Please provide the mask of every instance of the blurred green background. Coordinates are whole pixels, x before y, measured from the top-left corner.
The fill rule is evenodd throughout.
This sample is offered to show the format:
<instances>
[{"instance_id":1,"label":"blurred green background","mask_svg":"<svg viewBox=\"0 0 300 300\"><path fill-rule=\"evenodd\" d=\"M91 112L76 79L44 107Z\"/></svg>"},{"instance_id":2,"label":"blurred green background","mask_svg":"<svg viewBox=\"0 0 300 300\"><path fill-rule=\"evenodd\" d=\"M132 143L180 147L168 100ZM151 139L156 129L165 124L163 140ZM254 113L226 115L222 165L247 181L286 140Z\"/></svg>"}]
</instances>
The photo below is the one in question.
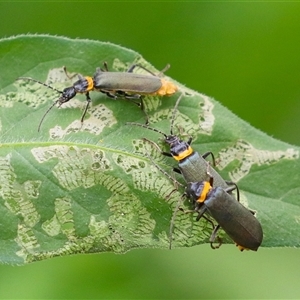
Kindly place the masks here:
<instances>
[{"instance_id":1,"label":"blurred green background","mask_svg":"<svg viewBox=\"0 0 300 300\"><path fill-rule=\"evenodd\" d=\"M169 62L172 66L167 74L187 86L215 98L243 119L274 137L293 144L300 145L300 3L248 2L231 3L213 2L194 3L158 2L146 3L87 2L31 2L14 2L0 3L0 38L25 33L46 33L74 38L87 38L115 43L132 49L140 53L157 68L161 69ZM132 299L159 298L240 298L300 298L300 249L270 249L260 248L257 253L249 252L240 253L233 245L224 245L218 250L212 251L208 245L196 247L169 251L157 249L138 249L123 255L108 254L92 255L80 255L53 259L22 267L0 266L0 298L128 298Z\"/></svg>"}]
</instances>

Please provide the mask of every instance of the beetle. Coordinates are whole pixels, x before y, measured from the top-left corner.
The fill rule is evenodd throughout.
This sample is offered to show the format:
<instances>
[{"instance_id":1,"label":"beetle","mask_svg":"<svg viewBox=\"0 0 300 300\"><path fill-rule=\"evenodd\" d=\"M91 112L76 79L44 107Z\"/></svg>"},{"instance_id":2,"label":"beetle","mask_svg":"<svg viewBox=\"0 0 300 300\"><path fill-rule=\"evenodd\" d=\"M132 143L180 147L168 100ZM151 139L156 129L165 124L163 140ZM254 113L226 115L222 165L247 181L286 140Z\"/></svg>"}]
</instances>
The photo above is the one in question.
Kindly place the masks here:
<instances>
[{"instance_id":1,"label":"beetle","mask_svg":"<svg viewBox=\"0 0 300 300\"><path fill-rule=\"evenodd\" d=\"M166 135L162 132L154 128L151 128L142 124L136 123L127 123L147 128L160 133L164 135L166 143L170 144L170 152L162 152L162 154L169 156L176 156L175 160L176 159L179 163L179 170L188 183L188 178L195 178L201 181L205 180L207 177L207 172L211 172L215 175L218 180L219 187L228 188L228 184L234 184L230 182L223 179L210 165L205 159L207 155L211 154L214 162L214 157L212 152L208 152L202 156L197 153L199 152L194 152L189 143L182 141L176 136L172 135L172 124L171 127L171 135ZM157 169L174 183L174 186L184 186L170 175L158 165L147 152L145 154L151 162ZM181 201L181 198L177 204L175 209L170 223L169 236L169 249L173 248L172 247L173 235L173 231L175 220ZM218 228L210 218L203 216L212 226L213 230ZM214 240L217 239L219 240L219 245L221 245L221 241L217 234L217 230L216 229ZM169 141L174 141L174 143L169 143ZM158 147L155 143L151 142L152 143ZM190 163L192 168L188 165ZM176 172L177 170L175 167L174 169ZM172 191L170 195L174 192ZM174 191L177 189L176 187Z\"/></svg>"},{"instance_id":2,"label":"beetle","mask_svg":"<svg viewBox=\"0 0 300 300\"><path fill-rule=\"evenodd\" d=\"M170 146L170 152L160 152L164 155L173 157L178 163L178 168L173 169L182 174L187 184L186 193L194 202L195 208L199 210L198 221L202 216L213 225L213 232L211 236L211 245L214 249L213 243L216 239L220 239L217 235L219 228L225 226L224 230L228 229L229 237L232 224L222 223L228 214L232 213L235 220L233 226L237 225L238 217L234 215L234 208L237 213L243 212L245 220L253 222L254 229L253 236L249 238L250 244L245 244L248 248L253 250L257 249L261 242L262 238L262 230L260 224L251 211L247 209L235 199L231 193L236 189L238 191L236 184L230 181L226 181L220 176L218 172L214 170L206 160L207 155L211 155L214 163L214 156L212 152L207 152L202 155L192 149L191 144L193 139L189 137L188 141L183 141L177 136L173 134L173 129L176 111L179 103L183 95L180 95L176 102L173 113L170 130L170 135L167 135L159 130L139 123L126 123L132 125L136 125L159 133L164 136L164 141ZM203 191L202 198L197 196L196 192L202 191L199 184L206 182L205 186L207 191L211 189L214 182L214 189L210 200L217 198L217 205L223 197L229 207L223 213L215 210L216 221L220 220L220 224L215 227L213 222L203 214L209 209L203 203L202 199L206 195ZM170 232L170 247L171 249L173 227L176 214L179 206L179 201L171 219ZM166 174L167 173L150 159L159 170L176 183L176 185L182 185ZM239 247L242 251L245 247L243 241L238 235L236 241L240 242ZM211 181L207 183L207 173L211 177ZM234 206L233 210L230 210L230 205ZM254 239L257 238L256 245ZM153 141L152 143L159 148ZM149 142L149 139L143 139ZM203 206L202 210L199 209ZM239 198L239 192L237 196ZM244 225L243 221L241 224ZM198 201L200 199L202 202Z\"/></svg>"},{"instance_id":3,"label":"beetle","mask_svg":"<svg viewBox=\"0 0 300 300\"><path fill-rule=\"evenodd\" d=\"M130 99L139 99L143 95L148 95L169 96L175 93L179 89L176 85L160 77L141 65L137 64L132 65L126 72L109 72L106 63L104 63L105 69L97 68L93 78L94 85L94 89L104 93L113 98L124 97ZM141 68L151 75L133 73L133 70L138 67ZM171 66L167 65L160 73L161 74L167 70Z\"/></svg>"},{"instance_id":4,"label":"beetle","mask_svg":"<svg viewBox=\"0 0 300 300\"><path fill-rule=\"evenodd\" d=\"M131 99L129 100L139 99L141 103L136 103L143 109L142 95L149 95L168 96L173 94L179 89L175 84L160 77L160 75L169 68L169 65L157 75L156 75L146 68L139 64L135 64L129 68L126 72L112 72L108 71L107 63L104 63L104 70L98 67L93 77L78 75L78 80L71 86L66 88L61 91L45 83L30 77L19 77L18 80L29 80L40 84L55 91L61 95L47 110L41 120L38 128L38 132L45 117L52 108L57 104L60 106L75 97L77 93L85 94L87 103L81 118L81 122L82 124L91 101L89 92L94 90L104 93L109 97L115 99L122 98ZM136 67L142 68L149 73L149 75L132 73ZM66 68L64 68L66 74Z\"/></svg>"},{"instance_id":5,"label":"beetle","mask_svg":"<svg viewBox=\"0 0 300 300\"><path fill-rule=\"evenodd\" d=\"M213 187L214 178L208 171L209 181L188 182L185 191L185 195L194 203L194 209L187 212L194 212L198 213L196 220L200 220L207 213L212 216L218 224L214 229L210 238L211 247L214 248L213 244L217 235L217 231L221 228L225 231L232 240L237 244L238 248L242 251L246 249L249 250L257 251L263 240L263 231L260 223L251 211L242 205L239 201L239 191L237 185L235 184L226 188L218 187ZM233 190L237 190L237 201L231 194Z\"/></svg>"}]
</instances>

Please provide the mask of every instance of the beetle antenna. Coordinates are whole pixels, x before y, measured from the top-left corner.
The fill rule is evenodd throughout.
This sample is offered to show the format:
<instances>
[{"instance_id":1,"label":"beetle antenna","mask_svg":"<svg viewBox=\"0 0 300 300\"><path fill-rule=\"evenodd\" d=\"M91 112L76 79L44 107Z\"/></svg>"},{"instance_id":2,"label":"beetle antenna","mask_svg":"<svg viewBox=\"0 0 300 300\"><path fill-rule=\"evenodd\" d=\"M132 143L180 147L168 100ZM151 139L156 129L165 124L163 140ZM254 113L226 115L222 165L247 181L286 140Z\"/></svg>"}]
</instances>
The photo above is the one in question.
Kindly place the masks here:
<instances>
[{"instance_id":1,"label":"beetle antenna","mask_svg":"<svg viewBox=\"0 0 300 300\"><path fill-rule=\"evenodd\" d=\"M16 80L25 80L32 81L44 86L53 90L61 94L62 94L62 91L59 90L45 83L38 80L34 79L30 77L20 77Z\"/></svg>"},{"instance_id":2,"label":"beetle antenna","mask_svg":"<svg viewBox=\"0 0 300 300\"><path fill-rule=\"evenodd\" d=\"M178 186L182 186L180 187L184 186L174 178L164 170L158 165L155 163L151 156L147 153L145 153L146 155L154 166L164 175L171 181L174 183L175 187L175 189L166 197L170 197L173 192L177 190L178 190ZM182 199L185 195L184 193L181 198L178 201L175 209L171 219L169 233L169 249L173 248L172 247L173 232L175 220L177 213L177 212L182 201Z\"/></svg>"},{"instance_id":3,"label":"beetle antenna","mask_svg":"<svg viewBox=\"0 0 300 300\"><path fill-rule=\"evenodd\" d=\"M167 64L156 76L160 77L170 68L170 64Z\"/></svg>"},{"instance_id":4,"label":"beetle antenna","mask_svg":"<svg viewBox=\"0 0 300 300\"><path fill-rule=\"evenodd\" d=\"M46 116L49 112L59 101L60 100L58 100L54 102L47 110L44 114L43 117L42 117L38 127L38 132L40 132L40 129L43 122Z\"/></svg>"},{"instance_id":5,"label":"beetle antenna","mask_svg":"<svg viewBox=\"0 0 300 300\"><path fill-rule=\"evenodd\" d=\"M161 131L155 128L149 127L148 125L144 124L137 123L133 122L126 122L126 125L130 125L139 126L145 128L149 130L151 130L158 133L162 135L166 138L167 138L167 135Z\"/></svg>"},{"instance_id":6,"label":"beetle antenna","mask_svg":"<svg viewBox=\"0 0 300 300\"><path fill-rule=\"evenodd\" d=\"M169 174L164 170L157 164L156 163L148 153L145 153L145 154L154 166L164 175L172 182L174 183L175 189L176 190L177 190L179 185L180 186L182 187L183 185ZM145 141L148 141L146 138Z\"/></svg>"},{"instance_id":7,"label":"beetle antenna","mask_svg":"<svg viewBox=\"0 0 300 300\"><path fill-rule=\"evenodd\" d=\"M170 251L172 247L173 237L173 233L175 222L175 218L176 220L177 213L179 210L180 204L182 203L182 199L186 196L185 195L184 193L177 202L176 206L171 219L169 231L169 249Z\"/></svg>"},{"instance_id":8,"label":"beetle antenna","mask_svg":"<svg viewBox=\"0 0 300 300\"><path fill-rule=\"evenodd\" d=\"M172 117L171 121L170 130L171 135L173 135L173 130L175 118L176 114L178 110L178 107L179 103L181 100L183 96L183 93L182 93L177 100L173 109Z\"/></svg>"}]
</instances>

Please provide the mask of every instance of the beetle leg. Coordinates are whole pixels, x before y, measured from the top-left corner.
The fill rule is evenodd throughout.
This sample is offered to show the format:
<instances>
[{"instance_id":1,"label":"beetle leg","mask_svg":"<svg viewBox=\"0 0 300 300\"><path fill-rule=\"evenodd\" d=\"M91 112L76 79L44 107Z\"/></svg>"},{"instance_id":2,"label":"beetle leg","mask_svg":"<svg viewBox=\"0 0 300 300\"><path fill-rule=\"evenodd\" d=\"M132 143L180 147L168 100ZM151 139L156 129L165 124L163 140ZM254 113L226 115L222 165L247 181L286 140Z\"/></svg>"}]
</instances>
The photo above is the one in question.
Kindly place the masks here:
<instances>
[{"instance_id":1,"label":"beetle leg","mask_svg":"<svg viewBox=\"0 0 300 300\"><path fill-rule=\"evenodd\" d=\"M216 166L214 154L211 152L207 152L202 155L202 156L205 160L210 154L212 158L213 167L214 166L215 167Z\"/></svg>"},{"instance_id":2,"label":"beetle leg","mask_svg":"<svg viewBox=\"0 0 300 300\"><path fill-rule=\"evenodd\" d=\"M104 62L103 63L104 71L108 72L109 70L108 69L108 65L106 61Z\"/></svg>"},{"instance_id":3,"label":"beetle leg","mask_svg":"<svg viewBox=\"0 0 300 300\"><path fill-rule=\"evenodd\" d=\"M81 118L81 125L82 125L86 114L88 109L91 102L91 99L89 95L89 92L87 92L86 95L86 99L87 103L84 111Z\"/></svg>"},{"instance_id":4,"label":"beetle leg","mask_svg":"<svg viewBox=\"0 0 300 300\"><path fill-rule=\"evenodd\" d=\"M70 76L68 72L67 73L67 69L66 66L63 66L63 70L67 78L71 80L72 79L76 76L78 76L79 79L82 79L83 77L83 76L77 73L74 74Z\"/></svg>"},{"instance_id":5,"label":"beetle leg","mask_svg":"<svg viewBox=\"0 0 300 300\"><path fill-rule=\"evenodd\" d=\"M210 244L212 249L217 249L222 245L222 241L220 237L217 234L218 230L221 228L220 225L216 225L218 226L215 226L210 238ZM213 245L213 244L217 238L218 242L218 245Z\"/></svg>"},{"instance_id":6,"label":"beetle leg","mask_svg":"<svg viewBox=\"0 0 300 300\"><path fill-rule=\"evenodd\" d=\"M228 187L225 189L224 189L227 193L231 194L232 191L236 190L237 195L236 196L238 203L240 200L240 196L239 189L236 183L230 181L226 181L226 185L227 184L230 186Z\"/></svg>"},{"instance_id":7,"label":"beetle leg","mask_svg":"<svg viewBox=\"0 0 300 300\"><path fill-rule=\"evenodd\" d=\"M103 90L101 90L99 91L107 95L108 97L116 100L117 98L117 96L113 93L109 91Z\"/></svg>"},{"instance_id":8,"label":"beetle leg","mask_svg":"<svg viewBox=\"0 0 300 300\"><path fill-rule=\"evenodd\" d=\"M135 68L138 67L144 70L150 74L156 77L158 76L143 66L141 64L137 63L138 64L134 64L130 67L129 68L127 71L127 72L132 73Z\"/></svg>"}]
</instances>

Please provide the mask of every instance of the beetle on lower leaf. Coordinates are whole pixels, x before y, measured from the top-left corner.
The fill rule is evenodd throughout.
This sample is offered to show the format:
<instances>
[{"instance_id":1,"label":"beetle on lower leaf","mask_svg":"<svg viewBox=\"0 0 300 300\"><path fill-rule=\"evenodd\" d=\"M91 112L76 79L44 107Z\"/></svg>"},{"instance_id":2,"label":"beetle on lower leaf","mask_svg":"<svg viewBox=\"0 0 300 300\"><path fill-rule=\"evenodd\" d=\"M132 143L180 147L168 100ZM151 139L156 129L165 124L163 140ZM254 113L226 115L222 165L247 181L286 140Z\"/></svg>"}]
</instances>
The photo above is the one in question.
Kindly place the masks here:
<instances>
[{"instance_id":1,"label":"beetle on lower leaf","mask_svg":"<svg viewBox=\"0 0 300 300\"><path fill-rule=\"evenodd\" d=\"M237 244L238 248L242 251L246 249L249 250L257 251L262 242L263 234L262 228L260 223L250 210L243 206L239 201L239 193L237 185L233 183L228 188L213 187L213 177L207 172L210 181L191 182L187 183L185 194L194 204L194 209L186 212L195 212L198 214L197 221L203 217L206 212L219 224L214 229L210 237L210 241L212 248L216 248L213 244L217 236L217 231L221 228L225 231L232 240ZM237 189L237 200L232 196L231 192Z\"/></svg>"}]
</instances>

